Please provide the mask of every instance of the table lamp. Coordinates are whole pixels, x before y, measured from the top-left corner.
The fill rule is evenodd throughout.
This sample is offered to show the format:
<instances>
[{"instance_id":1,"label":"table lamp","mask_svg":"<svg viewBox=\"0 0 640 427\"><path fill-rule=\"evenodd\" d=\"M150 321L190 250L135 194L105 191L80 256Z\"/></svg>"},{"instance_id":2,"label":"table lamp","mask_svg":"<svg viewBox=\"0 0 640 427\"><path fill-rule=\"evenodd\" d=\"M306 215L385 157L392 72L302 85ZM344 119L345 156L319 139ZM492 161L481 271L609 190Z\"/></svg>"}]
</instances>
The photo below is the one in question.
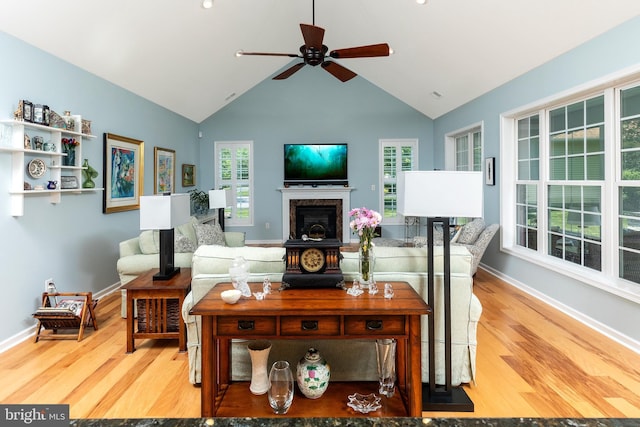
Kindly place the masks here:
<instances>
[{"instance_id":1,"label":"table lamp","mask_svg":"<svg viewBox=\"0 0 640 427\"><path fill-rule=\"evenodd\" d=\"M443 229L443 258L444 321L445 385L436 385L435 374L435 321L433 315L428 316L429 355L429 384L423 384L423 411L443 411L472 412L475 406L462 387L452 387L451 356L451 288L450 259L449 218L454 217L481 217L483 213L483 191L482 180L483 176L481 172L454 171L408 171L401 174L398 181L398 212L404 216L427 217L428 283L428 304L432 309L436 306L434 286L435 279L434 262L434 225L441 222Z\"/></svg>"},{"instance_id":2,"label":"table lamp","mask_svg":"<svg viewBox=\"0 0 640 427\"><path fill-rule=\"evenodd\" d=\"M159 230L160 241L159 262L159 272L153 276L153 280L168 280L181 270L174 265L174 227L188 222L190 217L190 198L189 194L164 194L166 195L140 196L140 230Z\"/></svg>"},{"instance_id":3,"label":"table lamp","mask_svg":"<svg viewBox=\"0 0 640 427\"><path fill-rule=\"evenodd\" d=\"M218 218L221 229L224 231L224 226L225 208L226 208L232 205L231 189L222 189L218 190L209 190L209 209L218 209Z\"/></svg>"}]
</instances>

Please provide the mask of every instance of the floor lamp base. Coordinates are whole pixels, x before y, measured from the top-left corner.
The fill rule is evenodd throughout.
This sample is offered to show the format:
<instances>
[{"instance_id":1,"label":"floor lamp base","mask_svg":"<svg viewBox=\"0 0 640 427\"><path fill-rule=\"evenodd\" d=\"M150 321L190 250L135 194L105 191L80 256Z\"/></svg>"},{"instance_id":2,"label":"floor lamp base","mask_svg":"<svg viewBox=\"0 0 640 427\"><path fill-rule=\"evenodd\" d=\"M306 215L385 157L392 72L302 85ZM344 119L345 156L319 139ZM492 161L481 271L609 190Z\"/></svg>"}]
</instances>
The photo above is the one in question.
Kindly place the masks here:
<instances>
[{"instance_id":1,"label":"floor lamp base","mask_svg":"<svg viewBox=\"0 0 640 427\"><path fill-rule=\"evenodd\" d=\"M462 412L474 412L474 404L462 387L452 387L449 392L445 391L444 387L437 387L432 394L428 383L422 383L422 410L425 411Z\"/></svg>"}]
</instances>

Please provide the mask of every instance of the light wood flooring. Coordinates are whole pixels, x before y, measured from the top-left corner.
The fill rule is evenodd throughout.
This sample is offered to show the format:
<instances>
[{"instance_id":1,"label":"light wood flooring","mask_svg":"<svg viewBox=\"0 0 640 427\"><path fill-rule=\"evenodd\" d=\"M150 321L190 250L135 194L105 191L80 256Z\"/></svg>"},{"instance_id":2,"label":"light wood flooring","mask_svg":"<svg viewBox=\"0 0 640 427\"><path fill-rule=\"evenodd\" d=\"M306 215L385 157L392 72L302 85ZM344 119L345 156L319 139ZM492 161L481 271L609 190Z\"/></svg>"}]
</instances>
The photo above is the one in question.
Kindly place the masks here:
<instances>
[{"instance_id":1,"label":"light wood flooring","mask_svg":"<svg viewBox=\"0 0 640 427\"><path fill-rule=\"evenodd\" d=\"M484 307L478 330L477 384L464 387L476 405L474 413L450 413L424 412L425 417L640 417L640 355L612 341L565 315L504 283L480 269L475 280L475 292ZM69 403L71 418L101 418L200 417L200 389L188 383L187 353L177 352L177 341L138 340L134 354L125 354L125 320L120 317L120 294L116 293L102 299L96 308L99 330L87 329L84 340L79 343L74 340L25 342L0 355L0 402L4 404L39 403Z\"/></svg>"}]
</instances>

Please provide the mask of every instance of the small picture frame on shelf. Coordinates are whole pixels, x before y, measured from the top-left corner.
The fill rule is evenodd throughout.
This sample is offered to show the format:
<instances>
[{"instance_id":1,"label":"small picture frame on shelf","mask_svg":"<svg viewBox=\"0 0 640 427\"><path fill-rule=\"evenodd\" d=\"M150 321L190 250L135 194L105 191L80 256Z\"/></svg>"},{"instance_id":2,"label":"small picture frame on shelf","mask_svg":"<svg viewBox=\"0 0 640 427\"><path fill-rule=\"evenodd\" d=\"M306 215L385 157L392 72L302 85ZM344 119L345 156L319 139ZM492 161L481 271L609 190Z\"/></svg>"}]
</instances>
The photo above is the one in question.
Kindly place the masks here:
<instances>
[{"instance_id":1,"label":"small picture frame on shelf","mask_svg":"<svg viewBox=\"0 0 640 427\"><path fill-rule=\"evenodd\" d=\"M76 176L61 176L61 189L78 189L79 185L78 180Z\"/></svg>"}]
</instances>

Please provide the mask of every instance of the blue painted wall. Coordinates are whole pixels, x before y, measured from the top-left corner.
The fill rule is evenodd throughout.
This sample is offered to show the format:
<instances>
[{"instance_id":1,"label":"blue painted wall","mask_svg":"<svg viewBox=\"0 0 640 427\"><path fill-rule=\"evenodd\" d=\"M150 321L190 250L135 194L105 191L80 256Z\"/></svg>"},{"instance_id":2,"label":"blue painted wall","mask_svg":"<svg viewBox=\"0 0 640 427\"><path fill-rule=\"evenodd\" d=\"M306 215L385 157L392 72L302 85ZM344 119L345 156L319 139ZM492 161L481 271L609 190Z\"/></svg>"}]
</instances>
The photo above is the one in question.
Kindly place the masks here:
<instances>
[{"instance_id":1,"label":"blue painted wall","mask_svg":"<svg viewBox=\"0 0 640 427\"><path fill-rule=\"evenodd\" d=\"M492 223L500 222L500 114L571 89L620 70L640 64L640 52L637 48L637 42L640 38L640 17L636 17L611 31L525 74L479 98L437 119L434 124L435 158L443 161L443 141L447 133L480 121L484 121L484 156L496 157L497 185L493 187L485 186L485 221ZM640 343L640 308L638 304L585 284L513 256L500 252L498 238L494 238L483 259L484 263L585 315L590 317Z\"/></svg>"},{"instance_id":2,"label":"blue painted wall","mask_svg":"<svg viewBox=\"0 0 640 427\"><path fill-rule=\"evenodd\" d=\"M282 217L281 194L277 189L283 186L283 144L288 143L313 142L345 142L349 144L349 184L356 189L351 194L351 207L365 206L379 211L379 138L417 138L419 142L420 168L433 168L432 143L433 121L359 76L346 83L342 83L320 68L306 67L285 81L267 79L201 123L202 138L200 153L203 164L214 158L214 141L249 140L254 141L254 179L256 208L253 227L233 227L234 230L246 231L248 240L282 240ZM201 167L200 174L201 183L207 188L213 187L215 177L213 168ZM403 236L404 230L399 227L385 227L384 234ZM266 221L270 223L270 229L265 228ZM376 192L370 189L375 184Z\"/></svg>"},{"instance_id":3,"label":"blue painted wall","mask_svg":"<svg viewBox=\"0 0 640 427\"><path fill-rule=\"evenodd\" d=\"M39 304L45 278L53 277L59 291L101 291L117 282L116 264L119 241L139 234L139 211L102 215L102 192L62 196L62 202L54 206L47 197L33 196L25 198L24 217L10 217L9 199L11 154L0 152L0 234L2 238L0 262L2 296L0 300L0 344L34 324L31 314ZM0 32L0 51L3 61L0 71L0 119L11 119L20 98L46 104L59 113L67 110L92 120L92 131L97 138L89 140L83 145L83 155L100 174L95 182L102 188L103 132L109 132L145 141L146 166L144 176L144 194L153 194L153 146L177 150L177 164L197 162L197 124L5 34Z\"/></svg>"}]
</instances>

